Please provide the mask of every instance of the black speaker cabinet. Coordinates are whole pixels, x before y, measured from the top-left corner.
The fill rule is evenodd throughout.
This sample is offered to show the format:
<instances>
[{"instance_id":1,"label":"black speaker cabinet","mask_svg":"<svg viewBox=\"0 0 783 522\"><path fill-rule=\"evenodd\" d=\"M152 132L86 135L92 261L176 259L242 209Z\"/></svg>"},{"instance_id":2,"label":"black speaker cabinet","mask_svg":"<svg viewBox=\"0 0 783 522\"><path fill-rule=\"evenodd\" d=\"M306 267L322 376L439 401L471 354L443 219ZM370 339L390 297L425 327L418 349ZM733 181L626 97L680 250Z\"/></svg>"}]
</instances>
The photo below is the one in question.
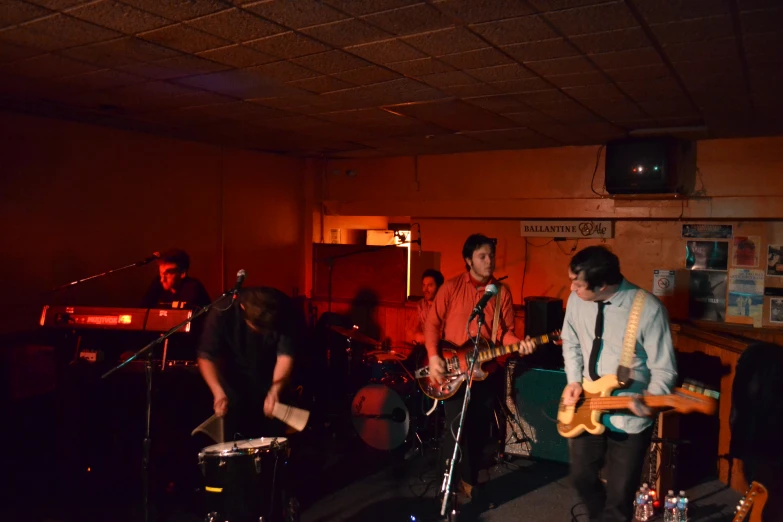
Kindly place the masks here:
<instances>
[{"instance_id":1,"label":"black speaker cabinet","mask_svg":"<svg viewBox=\"0 0 783 522\"><path fill-rule=\"evenodd\" d=\"M532 337L550 333L563 327L563 303L562 299L541 296L525 297L525 335ZM525 366L530 367L555 369L563 367L562 347L553 343L549 343L539 348L534 354L525 357Z\"/></svg>"},{"instance_id":2,"label":"black speaker cabinet","mask_svg":"<svg viewBox=\"0 0 783 522\"><path fill-rule=\"evenodd\" d=\"M536 459L549 460L565 463L569 462L568 444L567 439L561 436L557 431L556 423L551 420L556 418L561 395L567 383L565 372L561 370L528 369L522 371L515 381L517 410L531 432L526 434L531 440L530 456Z\"/></svg>"},{"instance_id":3,"label":"black speaker cabinet","mask_svg":"<svg viewBox=\"0 0 783 522\"><path fill-rule=\"evenodd\" d=\"M605 184L607 192L611 194L689 194L694 189L696 169L696 146L695 142L668 137L653 137L625 139L609 142L606 147Z\"/></svg>"}]
</instances>

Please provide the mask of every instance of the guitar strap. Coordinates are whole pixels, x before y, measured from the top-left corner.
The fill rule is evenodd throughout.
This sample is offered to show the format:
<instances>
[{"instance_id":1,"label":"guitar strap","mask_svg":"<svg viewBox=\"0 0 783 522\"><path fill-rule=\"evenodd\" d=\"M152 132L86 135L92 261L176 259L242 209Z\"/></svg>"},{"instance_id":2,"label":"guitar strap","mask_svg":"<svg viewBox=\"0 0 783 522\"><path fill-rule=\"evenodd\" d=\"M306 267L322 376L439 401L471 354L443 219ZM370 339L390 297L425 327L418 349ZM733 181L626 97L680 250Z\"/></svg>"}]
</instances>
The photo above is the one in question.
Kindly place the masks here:
<instances>
[{"instance_id":1,"label":"guitar strap","mask_svg":"<svg viewBox=\"0 0 783 522\"><path fill-rule=\"evenodd\" d=\"M632 363L636 345L637 332L647 293L641 290L637 290L633 301L626 328L621 355L617 372L617 379L621 386L626 386L630 380L630 367Z\"/></svg>"},{"instance_id":2,"label":"guitar strap","mask_svg":"<svg viewBox=\"0 0 783 522\"><path fill-rule=\"evenodd\" d=\"M504 287L501 283L500 286L499 291L496 297L495 310L492 330L490 339L493 344L499 344L496 338L498 331L499 321L501 306L501 301L504 290Z\"/></svg>"}]
</instances>

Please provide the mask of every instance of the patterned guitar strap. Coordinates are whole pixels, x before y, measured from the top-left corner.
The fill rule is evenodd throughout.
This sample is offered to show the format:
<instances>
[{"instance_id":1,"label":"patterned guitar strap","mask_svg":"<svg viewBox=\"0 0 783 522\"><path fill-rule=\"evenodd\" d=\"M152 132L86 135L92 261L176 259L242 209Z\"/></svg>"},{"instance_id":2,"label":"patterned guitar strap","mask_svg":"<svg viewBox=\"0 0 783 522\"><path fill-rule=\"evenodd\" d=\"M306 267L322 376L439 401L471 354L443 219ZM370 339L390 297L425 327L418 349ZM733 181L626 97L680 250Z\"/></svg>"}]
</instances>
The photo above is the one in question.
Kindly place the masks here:
<instances>
[{"instance_id":1,"label":"patterned guitar strap","mask_svg":"<svg viewBox=\"0 0 783 522\"><path fill-rule=\"evenodd\" d=\"M638 328L646 297L646 292L637 289L633 302L626 329L623 343L623 347L617 372L617 378L620 385L625 388L629 383L631 371L630 369L635 351L637 334Z\"/></svg>"},{"instance_id":2,"label":"patterned guitar strap","mask_svg":"<svg viewBox=\"0 0 783 522\"><path fill-rule=\"evenodd\" d=\"M504 285L500 284L499 291L496 297L493 325L490 339L492 343L496 346L500 344L496 338L498 331L502 295L504 290Z\"/></svg>"}]
</instances>

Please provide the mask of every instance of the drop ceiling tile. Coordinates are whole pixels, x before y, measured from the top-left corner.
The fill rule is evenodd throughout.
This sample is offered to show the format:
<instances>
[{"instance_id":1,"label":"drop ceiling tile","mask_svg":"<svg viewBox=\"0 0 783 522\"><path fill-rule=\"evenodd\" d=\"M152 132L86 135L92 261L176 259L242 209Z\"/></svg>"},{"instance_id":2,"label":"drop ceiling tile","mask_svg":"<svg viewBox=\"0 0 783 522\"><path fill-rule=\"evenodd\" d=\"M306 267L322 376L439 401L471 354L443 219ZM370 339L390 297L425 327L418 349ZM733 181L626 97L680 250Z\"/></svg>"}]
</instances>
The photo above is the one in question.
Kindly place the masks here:
<instances>
[{"instance_id":1,"label":"drop ceiling tile","mask_svg":"<svg viewBox=\"0 0 783 522\"><path fill-rule=\"evenodd\" d=\"M198 56L233 67L240 68L250 67L278 61L279 58L260 52L240 44L236 44L230 46L204 51L198 54Z\"/></svg>"},{"instance_id":2,"label":"drop ceiling tile","mask_svg":"<svg viewBox=\"0 0 783 522\"><path fill-rule=\"evenodd\" d=\"M91 63L108 68L113 68L140 62L149 62L179 56L180 52L132 37L125 37L113 40L66 50L61 53L75 59Z\"/></svg>"},{"instance_id":3,"label":"drop ceiling tile","mask_svg":"<svg viewBox=\"0 0 783 522\"><path fill-rule=\"evenodd\" d=\"M287 32L281 34L247 42L243 44L261 52L281 58L288 59L324 52L330 50L330 47L322 44L306 36L291 32Z\"/></svg>"},{"instance_id":4,"label":"drop ceiling tile","mask_svg":"<svg viewBox=\"0 0 783 522\"><path fill-rule=\"evenodd\" d=\"M501 47L503 50L517 60L521 62L537 61L576 56L581 53L571 45L564 38L551 39L510 45Z\"/></svg>"},{"instance_id":5,"label":"drop ceiling tile","mask_svg":"<svg viewBox=\"0 0 783 522\"><path fill-rule=\"evenodd\" d=\"M326 52L293 59L291 61L296 64L324 74L333 74L361 68L371 65L367 61L353 56L345 52L336 50Z\"/></svg>"},{"instance_id":6,"label":"drop ceiling tile","mask_svg":"<svg viewBox=\"0 0 783 522\"><path fill-rule=\"evenodd\" d=\"M530 107L520 101L519 97L505 94L501 95L494 95L463 98L464 102L481 107L485 109L496 113L519 112L530 110Z\"/></svg>"},{"instance_id":7,"label":"drop ceiling tile","mask_svg":"<svg viewBox=\"0 0 783 522\"><path fill-rule=\"evenodd\" d=\"M671 77L663 77L657 78L618 82L617 85L626 95L637 101L678 98L684 95L679 84Z\"/></svg>"},{"instance_id":8,"label":"drop ceiling tile","mask_svg":"<svg viewBox=\"0 0 783 522\"><path fill-rule=\"evenodd\" d=\"M507 93L511 94L516 93L523 93L534 92L550 88L552 87L542 79L533 77L535 78L492 82L488 84L502 93Z\"/></svg>"},{"instance_id":9,"label":"drop ceiling tile","mask_svg":"<svg viewBox=\"0 0 783 522\"><path fill-rule=\"evenodd\" d=\"M200 113L222 119L233 120L247 121L286 117L292 114L282 110L264 106L250 102L242 101L235 101L235 102L207 105L189 108L187 110L196 113Z\"/></svg>"},{"instance_id":10,"label":"drop ceiling tile","mask_svg":"<svg viewBox=\"0 0 783 522\"><path fill-rule=\"evenodd\" d=\"M336 78L356 85L366 85L384 82L399 78L399 75L392 71L387 70L377 66L371 66L331 75Z\"/></svg>"},{"instance_id":11,"label":"drop ceiling tile","mask_svg":"<svg viewBox=\"0 0 783 522\"><path fill-rule=\"evenodd\" d=\"M633 16L632 12L628 9L623 1L617 1L570 9L548 12L545 16L561 33L569 35L589 34L638 27L638 23Z\"/></svg>"},{"instance_id":12,"label":"drop ceiling tile","mask_svg":"<svg viewBox=\"0 0 783 522\"><path fill-rule=\"evenodd\" d=\"M664 99L649 101L640 101L640 106L649 114L657 119L662 118L666 118L683 117L690 118L699 116L697 109L692 106L686 99L682 98L668 100Z\"/></svg>"},{"instance_id":13,"label":"drop ceiling tile","mask_svg":"<svg viewBox=\"0 0 783 522\"><path fill-rule=\"evenodd\" d=\"M425 75L453 71L457 69L435 58L428 57L409 61L397 62L387 64L387 67L404 75L417 77Z\"/></svg>"},{"instance_id":14,"label":"drop ceiling tile","mask_svg":"<svg viewBox=\"0 0 783 522\"><path fill-rule=\"evenodd\" d=\"M378 64L386 64L394 62L405 61L426 57L427 55L419 51L397 39L391 39L357 46L346 47L346 51L359 56L371 62Z\"/></svg>"},{"instance_id":15,"label":"drop ceiling tile","mask_svg":"<svg viewBox=\"0 0 783 522\"><path fill-rule=\"evenodd\" d=\"M183 24L179 24L139 34L138 37L151 42L187 53L195 53L212 49L223 47L231 44L231 42L196 29L187 26Z\"/></svg>"},{"instance_id":16,"label":"drop ceiling tile","mask_svg":"<svg viewBox=\"0 0 783 522\"><path fill-rule=\"evenodd\" d=\"M500 46L526 42L550 39L560 37L539 15L532 15L498 21L494 21L480 24L471 25L470 28L494 44Z\"/></svg>"},{"instance_id":17,"label":"drop ceiling tile","mask_svg":"<svg viewBox=\"0 0 783 522\"><path fill-rule=\"evenodd\" d=\"M582 73L595 71L593 65L583 57L580 56L576 57L571 57L531 62L527 62L525 65L542 76Z\"/></svg>"},{"instance_id":18,"label":"drop ceiling tile","mask_svg":"<svg viewBox=\"0 0 783 522\"><path fill-rule=\"evenodd\" d=\"M340 11L345 12L357 17L383 11L385 11L422 2L419 0L324 0L324 2Z\"/></svg>"},{"instance_id":19,"label":"drop ceiling tile","mask_svg":"<svg viewBox=\"0 0 783 522\"><path fill-rule=\"evenodd\" d=\"M177 83L242 99L250 99L278 96L286 90L280 83L270 80L265 80L258 74L247 69L230 70L178 79Z\"/></svg>"},{"instance_id":20,"label":"drop ceiling tile","mask_svg":"<svg viewBox=\"0 0 783 522\"><path fill-rule=\"evenodd\" d=\"M61 56L53 54L47 54L35 57L10 63L0 66L0 76L7 74L29 78L54 78L82 73L96 70L95 66L80 62Z\"/></svg>"},{"instance_id":21,"label":"drop ceiling tile","mask_svg":"<svg viewBox=\"0 0 783 522\"><path fill-rule=\"evenodd\" d=\"M432 86L438 88L459 85L465 85L479 82L477 80L461 71L454 71L450 72L446 72L425 75L418 77L419 80Z\"/></svg>"},{"instance_id":22,"label":"drop ceiling tile","mask_svg":"<svg viewBox=\"0 0 783 522\"><path fill-rule=\"evenodd\" d=\"M628 121L648 118L647 114L641 110L637 103L624 96L614 98L593 98L582 100L583 104L588 107L594 112L607 120L615 122L620 121Z\"/></svg>"},{"instance_id":23,"label":"drop ceiling tile","mask_svg":"<svg viewBox=\"0 0 783 522\"><path fill-rule=\"evenodd\" d=\"M337 79L330 76L319 76L315 77L289 82L287 84L297 88L318 94L346 89L354 87L354 85Z\"/></svg>"},{"instance_id":24,"label":"drop ceiling tile","mask_svg":"<svg viewBox=\"0 0 783 522\"><path fill-rule=\"evenodd\" d=\"M463 133L467 137L492 145L492 149L513 149L526 148L549 147L559 145L556 141L542 135L528 128L513 128L509 129L482 131L475 132L471 131Z\"/></svg>"},{"instance_id":25,"label":"drop ceiling tile","mask_svg":"<svg viewBox=\"0 0 783 522\"><path fill-rule=\"evenodd\" d=\"M451 28L403 38L403 41L421 51L432 56L440 56L490 47L485 42L464 28L459 27L457 28Z\"/></svg>"},{"instance_id":26,"label":"drop ceiling tile","mask_svg":"<svg viewBox=\"0 0 783 522\"><path fill-rule=\"evenodd\" d=\"M102 0L68 10L67 15L128 35L160 28L172 24L169 20L113 0Z\"/></svg>"},{"instance_id":27,"label":"drop ceiling tile","mask_svg":"<svg viewBox=\"0 0 783 522\"><path fill-rule=\"evenodd\" d=\"M74 6L95 1L93 0L24 0L28 3L34 4L54 11L61 11Z\"/></svg>"},{"instance_id":28,"label":"drop ceiling tile","mask_svg":"<svg viewBox=\"0 0 783 522\"><path fill-rule=\"evenodd\" d=\"M559 88L576 87L604 84L608 83L607 77L598 71L591 71L593 72L578 73L574 74L556 75L548 76L546 79Z\"/></svg>"},{"instance_id":29,"label":"drop ceiling tile","mask_svg":"<svg viewBox=\"0 0 783 522\"><path fill-rule=\"evenodd\" d=\"M17 0L3 0L0 3L0 29L10 26L44 17L52 13L48 9Z\"/></svg>"},{"instance_id":30,"label":"drop ceiling tile","mask_svg":"<svg viewBox=\"0 0 783 522\"><path fill-rule=\"evenodd\" d=\"M58 83L79 91L83 91L107 89L147 82L146 78L128 73L107 69L106 69L60 78Z\"/></svg>"},{"instance_id":31,"label":"drop ceiling tile","mask_svg":"<svg viewBox=\"0 0 783 522\"><path fill-rule=\"evenodd\" d=\"M282 33L287 31L284 27L262 19L246 11L234 8L188 21L186 25L226 40L238 43L257 39Z\"/></svg>"},{"instance_id":32,"label":"drop ceiling tile","mask_svg":"<svg viewBox=\"0 0 783 522\"><path fill-rule=\"evenodd\" d=\"M387 39L389 34L373 27L368 24L357 19L351 19L310 27L302 30L302 32L320 41L324 42L337 48L347 47Z\"/></svg>"},{"instance_id":33,"label":"drop ceiling tile","mask_svg":"<svg viewBox=\"0 0 783 522\"><path fill-rule=\"evenodd\" d=\"M472 69L465 72L477 79L487 83L494 82L531 78L534 74L522 66L517 64L510 64Z\"/></svg>"},{"instance_id":34,"label":"drop ceiling tile","mask_svg":"<svg viewBox=\"0 0 783 522\"><path fill-rule=\"evenodd\" d=\"M669 58L674 63L680 62L735 61L739 59L737 41L733 37L705 42L691 42L678 44L668 45L664 47L664 51Z\"/></svg>"},{"instance_id":35,"label":"drop ceiling tile","mask_svg":"<svg viewBox=\"0 0 783 522\"><path fill-rule=\"evenodd\" d=\"M616 82L642 80L644 79L670 77L671 74L668 68L662 63L658 64L644 65L619 69L604 69L605 74Z\"/></svg>"},{"instance_id":36,"label":"drop ceiling tile","mask_svg":"<svg viewBox=\"0 0 783 522\"><path fill-rule=\"evenodd\" d=\"M557 11L568 9L570 9L617 1L615 0L527 0L530 4L542 12Z\"/></svg>"},{"instance_id":37,"label":"drop ceiling tile","mask_svg":"<svg viewBox=\"0 0 783 522\"><path fill-rule=\"evenodd\" d=\"M662 64L661 58L657 51L651 47L634 49L623 51L593 54L588 56L602 70L632 68L630 67L657 65Z\"/></svg>"},{"instance_id":38,"label":"drop ceiling tile","mask_svg":"<svg viewBox=\"0 0 783 522\"><path fill-rule=\"evenodd\" d=\"M562 88L563 92L572 97L579 100L599 98L617 98L622 96L622 93L618 90L616 86L610 83L583 86Z\"/></svg>"},{"instance_id":39,"label":"drop ceiling tile","mask_svg":"<svg viewBox=\"0 0 783 522\"><path fill-rule=\"evenodd\" d=\"M677 1L667 0L663 1L659 0L634 0L634 3L639 11L646 20L648 24L665 23L681 20L729 14L728 0L699 0Z\"/></svg>"},{"instance_id":40,"label":"drop ceiling tile","mask_svg":"<svg viewBox=\"0 0 783 522\"><path fill-rule=\"evenodd\" d=\"M0 41L0 63L2 63L29 58L43 54L45 52L40 50L26 47L17 46L6 42Z\"/></svg>"},{"instance_id":41,"label":"drop ceiling tile","mask_svg":"<svg viewBox=\"0 0 783 522\"><path fill-rule=\"evenodd\" d=\"M475 84L458 85L441 87L440 90L447 95L459 98L474 96L482 96L498 94L501 92L496 88L488 84L482 83L473 83Z\"/></svg>"},{"instance_id":42,"label":"drop ceiling tile","mask_svg":"<svg viewBox=\"0 0 783 522\"><path fill-rule=\"evenodd\" d=\"M143 64L146 65L154 65L166 70L161 72L154 78L163 79L170 79L204 74L226 70L229 66L192 55L182 55L154 62L154 64Z\"/></svg>"},{"instance_id":43,"label":"drop ceiling tile","mask_svg":"<svg viewBox=\"0 0 783 522\"><path fill-rule=\"evenodd\" d=\"M315 72L287 61L279 61L246 69L247 71L272 80L280 82L289 82L319 76L319 74Z\"/></svg>"},{"instance_id":44,"label":"drop ceiling tile","mask_svg":"<svg viewBox=\"0 0 783 522\"><path fill-rule=\"evenodd\" d=\"M528 105L536 109L538 105L565 102L570 102L571 100L561 92L559 90L548 87L546 89L524 93L519 95L518 98Z\"/></svg>"},{"instance_id":45,"label":"drop ceiling tile","mask_svg":"<svg viewBox=\"0 0 783 522\"><path fill-rule=\"evenodd\" d=\"M219 0L200 0L196 1L184 0L122 0L123 3L131 5L139 9L173 21L185 21L203 16L226 9L226 4Z\"/></svg>"},{"instance_id":46,"label":"drop ceiling tile","mask_svg":"<svg viewBox=\"0 0 783 522\"><path fill-rule=\"evenodd\" d=\"M512 63L514 61L494 48L487 48L459 53L444 55L439 57L440 60L458 69L470 69L500 65Z\"/></svg>"},{"instance_id":47,"label":"drop ceiling tile","mask_svg":"<svg viewBox=\"0 0 783 522\"><path fill-rule=\"evenodd\" d=\"M503 116L521 125L528 126L537 123L541 124L542 123L557 123L552 117L534 109L529 109L524 111L509 113L504 113Z\"/></svg>"},{"instance_id":48,"label":"drop ceiling tile","mask_svg":"<svg viewBox=\"0 0 783 522\"><path fill-rule=\"evenodd\" d=\"M433 4L443 12L469 24L487 22L529 15L535 12L527 3L516 0L436 0Z\"/></svg>"},{"instance_id":49,"label":"drop ceiling tile","mask_svg":"<svg viewBox=\"0 0 783 522\"><path fill-rule=\"evenodd\" d=\"M597 121L595 122L576 122L571 124L571 128L576 132L595 140L599 143L603 143L612 140L627 137L626 131L618 125L606 122Z\"/></svg>"},{"instance_id":50,"label":"drop ceiling tile","mask_svg":"<svg viewBox=\"0 0 783 522\"><path fill-rule=\"evenodd\" d=\"M297 29L345 20L348 16L331 7L323 2L315 0L299 0L295 1L283 0L255 2L244 5L243 8L286 27Z\"/></svg>"},{"instance_id":51,"label":"drop ceiling tile","mask_svg":"<svg viewBox=\"0 0 783 522\"><path fill-rule=\"evenodd\" d=\"M779 32L780 28L783 23L783 8L779 4L773 9L769 9L741 12L740 17L743 34L768 33L772 33Z\"/></svg>"},{"instance_id":52,"label":"drop ceiling tile","mask_svg":"<svg viewBox=\"0 0 783 522\"><path fill-rule=\"evenodd\" d=\"M732 22L730 16L716 16L716 17L693 19L663 24L655 24L650 27L654 33L657 40L664 45L712 40L729 37L733 37L734 32Z\"/></svg>"},{"instance_id":53,"label":"drop ceiling tile","mask_svg":"<svg viewBox=\"0 0 783 522\"><path fill-rule=\"evenodd\" d=\"M19 46L35 48L50 51L54 51L107 40L120 36L119 33L61 14L57 14L13 27L0 31L0 39Z\"/></svg>"},{"instance_id":54,"label":"drop ceiling tile","mask_svg":"<svg viewBox=\"0 0 783 522\"><path fill-rule=\"evenodd\" d=\"M454 26L454 22L429 4L421 3L413 5L394 9L362 17L364 21L390 34L400 36L436 30Z\"/></svg>"},{"instance_id":55,"label":"drop ceiling tile","mask_svg":"<svg viewBox=\"0 0 783 522\"><path fill-rule=\"evenodd\" d=\"M783 33L777 32L767 33L745 34L743 38L745 51L747 58L752 61L756 57L768 56L779 57L783 54Z\"/></svg>"},{"instance_id":56,"label":"drop ceiling tile","mask_svg":"<svg viewBox=\"0 0 783 522\"><path fill-rule=\"evenodd\" d=\"M640 27L634 27L632 28L575 36L569 36L569 40L584 53L591 54L626 50L646 47L650 47L650 42L644 32Z\"/></svg>"}]
</instances>

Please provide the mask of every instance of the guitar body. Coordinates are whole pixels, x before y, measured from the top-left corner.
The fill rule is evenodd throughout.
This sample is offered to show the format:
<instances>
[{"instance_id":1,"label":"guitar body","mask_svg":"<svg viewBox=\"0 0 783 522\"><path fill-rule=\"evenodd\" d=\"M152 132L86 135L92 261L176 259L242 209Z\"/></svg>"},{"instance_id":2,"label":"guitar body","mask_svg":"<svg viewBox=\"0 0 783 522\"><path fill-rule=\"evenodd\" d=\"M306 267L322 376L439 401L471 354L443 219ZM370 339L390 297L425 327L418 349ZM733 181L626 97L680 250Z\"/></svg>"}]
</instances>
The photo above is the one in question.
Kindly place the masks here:
<instances>
[{"instance_id":1,"label":"guitar body","mask_svg":"<svg viewBox=\"0 0 783 522\"><path fill-rule=\"evenodd\" d=\"M768 498L768 492L766 488L763 484L753 481L745 496L740 501L735 516L731 522L762 522L762 515L764 507Z\"/></svg>"},{"instance_id":2,"label":"guitar body","mask_svg":"<svg viewBox=\"0 0 783 522\"><path fill-rule=\"evenodd\" d=\"M563 405L562 400L559 407L557 417L557 430L563 437L572 438L586 432L596 435L603 433L606 427L601 422L601 417L604 412L586 407L580 407L586 399L611 396L612 392L620 387L615 375L607 375L595 381L586 381L582 383L583 395L576 405L568 406Z\"/></svg>"},{"instance_id":3,"label":"guitar body","mask_svg":"<svg viewBox=\"0 0 783 522\"><path fill-rule=\"evenodd\" d=\"M417 380L423 393L434 400L442 400L450 398L458 392L463 382L467 380L468 374L471 364L471 357L475 351L472 340L459 347L442 339L440 346L442 356L446 363L446 377L442 383L438 383L427 374L419 377L420 370L416 374ZM486 379L489 373L482 368L484 363L478 362L474 365L473 377L475 381L481 381ZM425 351L418 366L421 370L428 367L428 357ZM491 346L488 341L482 338L479 343L479 349L489 349Z\"/></svg>"}]
</instances>

